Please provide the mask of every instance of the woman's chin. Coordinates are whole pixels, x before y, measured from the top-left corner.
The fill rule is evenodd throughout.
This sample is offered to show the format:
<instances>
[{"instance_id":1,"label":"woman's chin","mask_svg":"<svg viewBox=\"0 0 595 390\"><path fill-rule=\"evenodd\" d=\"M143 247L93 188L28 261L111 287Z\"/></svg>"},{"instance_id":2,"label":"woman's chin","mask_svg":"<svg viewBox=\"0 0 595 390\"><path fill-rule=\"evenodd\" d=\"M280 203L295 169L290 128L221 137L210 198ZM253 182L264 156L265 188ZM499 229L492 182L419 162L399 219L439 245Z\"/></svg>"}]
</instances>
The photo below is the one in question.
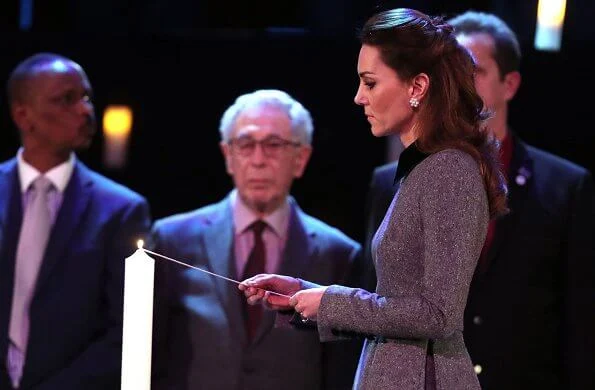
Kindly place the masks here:
<instances>
[{"instance_id":1,"label":"woman's chin","mask_svg":"<svg viewBox=\"0 0 595 390\"><path fill-rule=\"evenodd\" d=\"M371 127L371 131L374 136L377 137L383 137L389 135L389 132L384 128L372 125Z\"/></svg>"}]
</instances>

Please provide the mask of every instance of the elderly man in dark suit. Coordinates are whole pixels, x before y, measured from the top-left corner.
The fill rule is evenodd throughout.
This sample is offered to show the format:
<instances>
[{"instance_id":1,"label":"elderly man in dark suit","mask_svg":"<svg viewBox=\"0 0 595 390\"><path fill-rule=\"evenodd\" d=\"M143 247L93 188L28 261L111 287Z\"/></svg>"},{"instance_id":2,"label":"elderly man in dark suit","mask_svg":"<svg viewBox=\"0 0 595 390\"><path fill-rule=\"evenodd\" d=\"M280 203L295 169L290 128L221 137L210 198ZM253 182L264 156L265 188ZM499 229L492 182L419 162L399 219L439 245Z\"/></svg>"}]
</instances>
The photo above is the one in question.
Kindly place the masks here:
<instances>
[{"instance_id":1,"label":"elderly man in dark suit","mask_svg":"<svg viewBox=\"0 0 595 390\"><path fill-rule=\"evenodd\" d=\"M465 314L465 341L483 389L580 389L595 388L595 335L595 308L594 197L592 176L585 168L528 145L508 128L508 105L515 95L521 80L519 69L521 55L516 36L503 21L489 13L467 12L451 20L460 43L469 49L477 63L476 87L488 108L495 113L488 126L501 142L501 162L508 178L510 214L490 224L486 241L471 287ZM368 212L367 247L387 208L394 192L393 182L397 164L392 163L376 169L372 178L367 207ZM376 283L371 266L368 273L368 284Z\"/></svg>"},{"instance_id":2,"label":"elderly man in dark suit","mask_svg":"<svg viewBox=\"0 0 595 390\"><path fill-rule=\"evenodd\" d=\"M149 208L145 199L132 191L92 171L77 159L74 151L89 146L95 127L94 110L90 83L83 69L71 60L55 54L41 53L22 61L10 76L8 87L11 115L21 134L22 146L16 157L0 164L0 389L116 389L120 387L124 259L134 252L135 241L147 234L150 227Z\"/></svg>"},{"instance_id":3,"label":"elderly man in dark suit","mask_svg":"<svg viewBox=\"0 0 595 390\"><path fill-rule=\"evenodd\" d=\"M155 251L232 279L241 280L258 273L277 272L299 276L322 283L347 283L352 265L360 253L360 246L338 230L304 213L289 194L293 180L302 176L311 153L312 122L309 112L288 94L278 90L260 90L239 97L224 114L221 121L221 146L227 169L235 184L234 190L220 202L186 213L159 220L155 223L152 235ZM223 390L258 389L349 389L351 385L360 349L359 343L320 344L316 332L298 332L274 326L274 312L263 311L262 307L248 306L234 284L201 272L171 264L165 271L165 284L168 293L165 305L156 304L157 316L166 319L156 329L156 337L161 339L166 351L155 355L156 365L165 369L165 377L155 379L156 387L166 389L219 389Z\"/></svg>"}]
</instances>

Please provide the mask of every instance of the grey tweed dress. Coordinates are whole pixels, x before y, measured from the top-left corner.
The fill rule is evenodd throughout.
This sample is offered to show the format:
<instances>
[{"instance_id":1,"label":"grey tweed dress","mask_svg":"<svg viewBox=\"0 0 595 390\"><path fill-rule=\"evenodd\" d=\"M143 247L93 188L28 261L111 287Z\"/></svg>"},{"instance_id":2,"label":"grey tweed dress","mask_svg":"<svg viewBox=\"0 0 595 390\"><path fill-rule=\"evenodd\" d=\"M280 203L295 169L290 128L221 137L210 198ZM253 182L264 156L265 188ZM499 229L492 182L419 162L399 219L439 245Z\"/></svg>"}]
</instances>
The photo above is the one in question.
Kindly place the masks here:
<instances>
[{"instance_id":1,"label":"grey tweed dress","mask_svg":"<svg viewBox=\"0 0 595 390\"><path fill-rule=\"evenodd\" d=\"M415 166L403 180L381 225L375 235L372 249L377 272L377 293L334 285L328 288L322 298L318 316L318 329L321 341L328 341L354 334L367 337L360 359L354 385L355 389L427 389L426 369L430 371L432 382L429 388L452 390L481 388L463 341L463 315L470 283L486 236L489 217L487 197L478 165L470 155L458 150L449 149L430 155Z\"/></svg>"}]
</instances>

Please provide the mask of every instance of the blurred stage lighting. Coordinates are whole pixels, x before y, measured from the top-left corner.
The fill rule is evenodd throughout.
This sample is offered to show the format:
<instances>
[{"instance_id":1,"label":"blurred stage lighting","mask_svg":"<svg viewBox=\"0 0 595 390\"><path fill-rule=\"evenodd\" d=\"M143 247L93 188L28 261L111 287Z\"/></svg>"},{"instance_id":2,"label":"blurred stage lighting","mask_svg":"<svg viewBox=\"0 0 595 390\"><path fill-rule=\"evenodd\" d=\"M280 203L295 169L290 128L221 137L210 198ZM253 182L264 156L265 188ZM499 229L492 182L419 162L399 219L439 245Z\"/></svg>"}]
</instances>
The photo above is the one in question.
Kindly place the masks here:
<instances>
[{"instance_id":1,"label":"blurred stage lighting","mask_svg":"<svg viewBox=\"0 0 595 390\"><path fill-rule=\"evenodd\" d=\"M539 0L537 15L537 24L536 28L534 46L537 50L550 51L559 51L561 47L562 30L565 14L566 4L566 0Z\"/></svg>"},{"instance_id":2,"label":"blurred stage lighting","mask_svg":"<svg viewBox=\"0 0 595 390\"><path fill-rule=\"evenodd\" d=\"M126 165L127 159L127 149L132 128L133 114L130 107L123 105L110 105L105 108L103 119L103 130L104 138L103 161L105 167L112 169L121 169Z\"/></svg>"}]
</instances>

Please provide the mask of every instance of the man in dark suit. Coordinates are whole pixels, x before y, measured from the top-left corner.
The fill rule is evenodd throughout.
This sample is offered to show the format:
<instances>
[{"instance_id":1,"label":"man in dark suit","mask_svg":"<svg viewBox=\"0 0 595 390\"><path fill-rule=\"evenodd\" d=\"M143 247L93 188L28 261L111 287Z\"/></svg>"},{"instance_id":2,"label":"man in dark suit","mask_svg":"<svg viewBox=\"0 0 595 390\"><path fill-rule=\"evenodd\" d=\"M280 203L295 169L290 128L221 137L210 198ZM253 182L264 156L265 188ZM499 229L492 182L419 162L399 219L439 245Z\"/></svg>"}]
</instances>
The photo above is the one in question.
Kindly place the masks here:
<instances>
[{"instance_id":1,"label":"man in dark suit","mask_svg":"<svg viewBox=\"0 0 595 390\"><path fill-rule=\"evenodd\" d=\"M284 92L276 90L260 90L239 97L224 114L221 121L221 147L228 172L233 178L235 189L219 203L206 206L194 211L162 219L155 223L151 238L156 252L235 280L242 280L257 273L274 272L300 277L323 284L348 283L351 266L360 254L360 246L338 230L304 213L289 194L293 179L301 177L311 154L312 121L309 112L298 102ZM155 354L156 366L165 366L166 377L153 381L159 389L218 389L222 390L259 389L350 389L360 349L360 343L320 343L316 332L300 331L275 326L275 313L255 306L248 306L236 285L225 280L171 263L166 270L167 301L165 305L156 304L156 310L167 310L163 327L156 326L155 337L164 337L160 344L166 346L165 352Z\"/></svg>"},{"instance_id":2,"label":"man in dark suit","mask_svg":"<svg viewBox=\"0 0 595 390\"><path fill-rule=\"evenodd\" d=\"M26 59L15 68L7 82L11 116L20 132L22 145L15 158L0 164L0 343L0 389L72 390L89 389L120 389L124 259L134 252L135 241L145 235L150 228L149 207L144 198L128 189L92 171L76 159L74 151L88 147L95 130L94 110L90 83L83 69L71 60L55 54L40 53Z\"/></svg>"},{"instance_id":3,"label":"man in dark suit","mask_svg":"<svg viewBox=\"0 0 595 390\"><path fill-rule=\"evenodd\" d=\"M465 341L483 389L580 389L595 388L595 336L595 309L594 196L592 175L584 168L526 144L509 129L507 121L508 105L515 95L521 80L519 69L521 54L515 35L502 20L493 15L475 12L467 12L449 21L454 25L459 42L470 50L477 63L476 86L486 105L494 114L488 126L501 143L500 161L508 178L510 214L498 220L491 222L486 241L470 290L465 315ZM378 168L374 171L368 199L368 220L366 250L394 194L393 180L396 169L396 162ZM370 261L369 274L373 284L373 266Z\"/></svg>"}]
</instances>

